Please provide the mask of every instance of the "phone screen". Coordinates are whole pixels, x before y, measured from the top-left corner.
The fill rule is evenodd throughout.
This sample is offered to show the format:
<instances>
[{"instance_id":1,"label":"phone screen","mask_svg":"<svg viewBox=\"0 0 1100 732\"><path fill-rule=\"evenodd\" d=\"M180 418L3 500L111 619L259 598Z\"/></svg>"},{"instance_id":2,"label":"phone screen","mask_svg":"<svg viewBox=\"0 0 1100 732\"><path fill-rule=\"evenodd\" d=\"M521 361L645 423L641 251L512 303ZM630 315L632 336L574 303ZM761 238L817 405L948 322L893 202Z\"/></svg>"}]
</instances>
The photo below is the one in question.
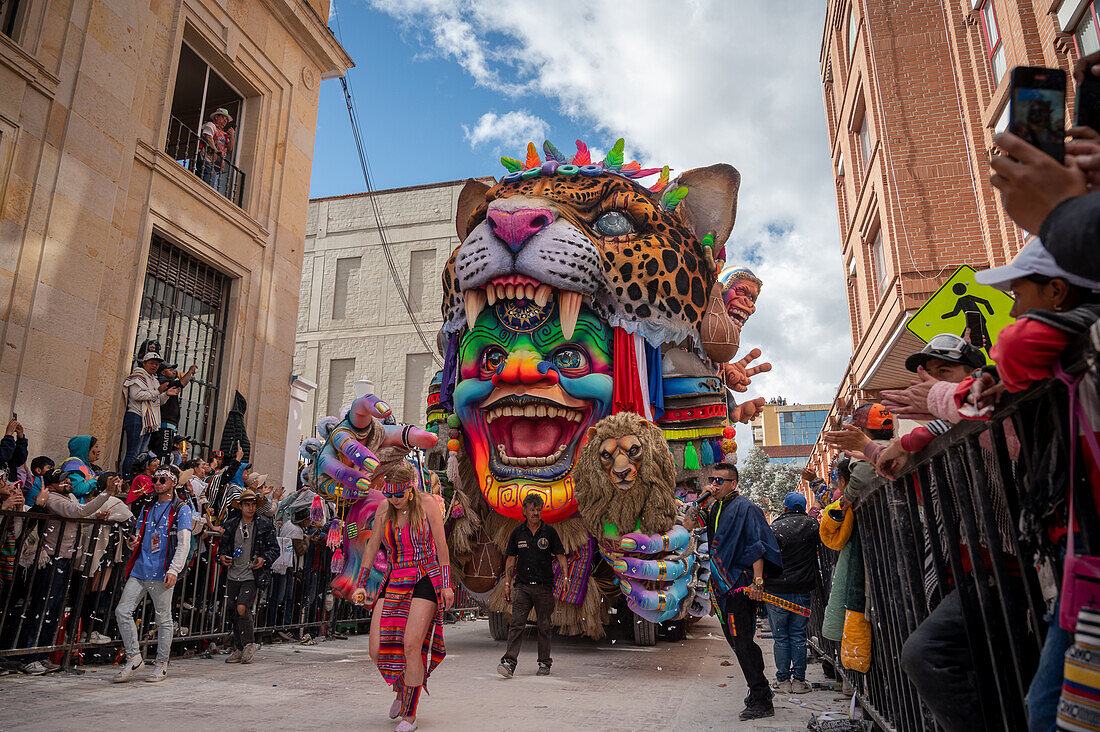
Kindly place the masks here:
<instances>
[{"instance_id":1,"label":"phone screen","mask_svg":"<svg viewBox=\"0 0 1100 732\"><path fill-rule=\"evenodd\" d=\"M1014 134L1060 161L1064 161L1065 149L1065 73L1060 70L1028 67L1017 67L1012 71L1009 129Z\"/></svg>"},{"instance_id":2,"label":"phone screen","mask_svg":"<svg viewBox=\"0 0 1100 732\"><path fill-rule=\"evenodd\" d=\"M1086 72L1083 82L1076 87L1076 109L1075 124L1079 126L1086 126L1100 132L1100 78L1090 72Z\"/></svg>"}]
</instances>

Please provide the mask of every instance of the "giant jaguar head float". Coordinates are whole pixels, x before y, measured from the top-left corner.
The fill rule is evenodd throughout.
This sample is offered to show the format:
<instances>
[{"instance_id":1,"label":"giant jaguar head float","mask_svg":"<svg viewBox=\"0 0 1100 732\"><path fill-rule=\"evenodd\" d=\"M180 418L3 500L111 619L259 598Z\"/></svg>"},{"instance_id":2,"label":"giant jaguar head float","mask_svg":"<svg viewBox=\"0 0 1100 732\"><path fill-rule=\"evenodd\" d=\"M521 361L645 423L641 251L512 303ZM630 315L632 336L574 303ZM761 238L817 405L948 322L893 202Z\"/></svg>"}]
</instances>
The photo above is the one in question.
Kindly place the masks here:
<instances>
[{"instance_id":1,"label":"giant jaguar head float","mask_svg":"<svg viewBox=\"0 0 1100 732\"><path fill-rule=\"evenodd\" d=\"M726 163L690 170L670 181L669 169L643 169L635 162L625 163L620 139L602 162L593 162L587 147L578 140L577 154L567 157L547 141L544 161L531 143L526 161L501 159L510 172L495 186L469 180L459 198L456 222L460 242L443 271L443 325L440 340L450 371L445 367L441 403L458 417L462 441L484 498L496 513L520 520L524 496L537 491L545 499L544 518L554 523L577 512L571 472L589 429L620 406L613 397L626 380L640 378L622 344L680 344L705 359L717 345L707 339L715 323L729 323L716 278L735 216L740 175ZM645 188L638 179L658 174L657 184Z\"/></svg>"}]
</instances>

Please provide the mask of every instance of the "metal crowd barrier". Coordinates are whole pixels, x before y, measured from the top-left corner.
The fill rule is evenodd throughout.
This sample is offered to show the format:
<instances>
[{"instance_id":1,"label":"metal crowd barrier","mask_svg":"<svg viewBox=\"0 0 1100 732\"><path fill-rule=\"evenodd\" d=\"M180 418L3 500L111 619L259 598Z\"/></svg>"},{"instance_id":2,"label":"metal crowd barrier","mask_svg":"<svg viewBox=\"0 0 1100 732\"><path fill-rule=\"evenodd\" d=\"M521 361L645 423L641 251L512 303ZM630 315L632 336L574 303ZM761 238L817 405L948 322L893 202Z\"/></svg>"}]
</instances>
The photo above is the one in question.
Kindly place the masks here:
<instances>
[{"instance_id":1,"label":"metal crowd barrier","mask_svg":"<svg viewBox=\"0 0 1100 732\"><path fill-rule=\"evenodd\" d=\"M867 615L873 629L871 669L865 675L844 670L868 716L884 729L934 731L938 727L902 668L902 645L950 590L959 590L969 647L975 664L975 688L988 730L1027 730L1025 696L1035 670L1046 632L1046 607L1031 552L1022 551L1018 537L1022 503L1035 483L1054 480L1068 487L1069 461L1067 387L1053 379L1020 395L1004 399L989 422L968 421L957 425L914 458L898 480L879 480L855 507L868 588ZM828 663L837 664L837 644L821 637L821 618L837 553L823 548L821 558L823 588L816 595L808 633L813 648ZM1096 510L1088 490L1078 490L1076 506L1082 529L1086 552L1097 554ZM1005 428L1011 423L1021 447L1016 460L1011 459ZM1084 368L1083 353L1062 361L1070 373ZM931 569L923 566L926 553L931 555ZM1054 578L1061 578L1061 566L1053 566ZM1084 470L1078 462L1078 481Z\"/></svg>"},{"instance_id":2,"label":"metal crowd barrier","mask_svg":"<svg viewBox=\"0 0 1100 732\"><path fill-rule=\"evenodd\" d=\"M46 657L66 669L88 659L111 663L123 652L114 613L125 583L125 567L131 553L124 541L132 532L132 526L95 519L65 519L43 512L0 511L0 660L26 661ZM370 611L335 597L329 592L331 551L323 542L313 542L298 562L302 565L281 575L274 572L254 611L257 639L280 632L322 634L367 632ZM225 567L216 562L217 537L202 536L173 592L173 653L199 652L203 641L218 641L230 637L235 609L226 607ZM134 612L143 649L156 645L154 607L147 596ZM47 523L60 521L73 539L71 557L60 552L65 542L57 541L52 552L45 551L45 542L37 538ZM111 639L109 643L95 643L85 637L94 632Z\"/></svg>"}]
</instances>

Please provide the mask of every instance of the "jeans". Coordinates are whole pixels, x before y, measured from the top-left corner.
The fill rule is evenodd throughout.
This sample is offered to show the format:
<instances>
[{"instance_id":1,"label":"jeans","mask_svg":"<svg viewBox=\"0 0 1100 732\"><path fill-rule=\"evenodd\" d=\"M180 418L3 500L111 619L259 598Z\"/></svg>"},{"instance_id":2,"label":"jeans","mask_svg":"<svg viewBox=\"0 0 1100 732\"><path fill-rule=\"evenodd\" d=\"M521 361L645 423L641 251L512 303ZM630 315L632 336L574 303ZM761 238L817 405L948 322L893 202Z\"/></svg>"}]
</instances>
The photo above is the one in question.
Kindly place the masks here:
<instances>
[{"instance_id":1,"label":"jeans","mask_svg":"<svg viewBox=\"0 0 1100 732\"><path fill-rule=\"evenodd\" d=\"M126 450L121 469L122 476L129 476L132 464L137 455L146 450L152 433L142 434L143 425L141 416L129 411L124 415L123 426L124 433L126 440Z\"/></svg>"},{"instance_id":2,"label":"jeans","mask_svg":"<svg viewBox=\"0 0 1100 732\"><path fill-rule=\"evenodd\" d=\"M154 604L157 627L157 647L156 662L167 663L170 655L173 632L173 623L171 611L173 588L166 587L163 580L141 580L130 576L125 585L115 613L120 633L128 657L140 656L139 638L133 614L138 604L147 592Z\"/></svg>"},{"instance_id":3,"label":"jeans","mask_svg":"<svg viewBox=\"0 0 1100 732\"><path fill-rule=\"evenodd\" d=\"M948 732L973 732L980 729L986 729L976 688L976 673L967 634L959 592L955 590L949 592L932 612L910 635L903 644L901 658L902 668L916 689L921 699L930 709L938 725Z\"/></svg>"},{"instance_id":4,"label":"jeans","mask_svg":"<svg viewBox=\"0 0 1100 732\"><path fill-rule=\"evenodd\" d=\"M1055 603L1052 615L1049 619L1049 625L1037 668L1027 693L1026 700L1029 722L1029 731L1034 732L1053 732L1056 728L1057 709L1063 685L1064 665L1064 655L1073 643L1073 635L1060 627L1059 620L1059 602Z\"/></svg>"},{"instance_id":5,"label":"jeans","mask_svg":"<svg viewBox=\"0 0 1100 732\"><path fill-rule=\"evenodd\" d=\"M556 602L551 585L531 585L520 583L513 587L512 617L509 629L507 650L502 658L516 663L522 646L523 634L532 606L535 611L538 630L538 663L549 665L553 662L550 653L552 627L551 618Z\"/></svg>"},{"instance_id":6,"label":"jeans","mask_svg":"<svg viewBox=\"0 0 1100 732\"><path fill-rule=\"evenodd\" d=\"M793 678L804 681L807 663L806 640L807 617L789 611L765 602L774 641L773 655L777 669L776 677L780 682ZM809 593L776 594L776 596L804 607L809 607L811 601Z\"/></svg>"},{"instance_id":7,"label":"jeans","mask_svg":"<svg viewBox=\"0 0 1100 732\"><path fill-rule=\"evenodd\" d=\"M742 593L732 593L718 600L721 611L719 615L726 640L734 651L749 689L749 695L746 701L746 706L771 708L773 695L764 672L764 663L761 649L755 642L757 604Z\"/></svg>"},{"instance_id":8,"label":"jeans","mask_svg":"<svg viewBox=\"0 0 1100 732\"><path fill-rule=\"evenodd\" d=\"M18 647L25 648L54 645L56 641L57 628L68 585L71 563L70 559L60 557L37 570L29 597L30 601L23 611L25 616ZM28 663L45 659L50 654L37 654L24 656ZM41 631L39 631L39 622L41 616Z\"/></svg>"}]
</instances>

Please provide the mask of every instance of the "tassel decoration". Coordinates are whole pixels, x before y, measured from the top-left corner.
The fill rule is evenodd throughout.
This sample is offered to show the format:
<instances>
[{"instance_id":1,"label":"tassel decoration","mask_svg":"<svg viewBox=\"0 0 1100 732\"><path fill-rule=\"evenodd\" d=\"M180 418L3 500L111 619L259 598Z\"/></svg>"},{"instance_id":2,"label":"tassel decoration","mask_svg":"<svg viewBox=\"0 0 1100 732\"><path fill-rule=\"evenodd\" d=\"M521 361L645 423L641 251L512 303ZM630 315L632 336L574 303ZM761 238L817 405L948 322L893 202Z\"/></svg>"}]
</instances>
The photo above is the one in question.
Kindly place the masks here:
<instances>
[{"instance_id":1,"label":"tassel decoration","mask_svg":"<svg viewBox=\"0 0 1100 732\"><path fill-rule=\"evenodd\" d=\"M330 567L331 573L338 574L342 572L344 565L344 557L341 548L337 547L332 556Z\"/></svg>"},{"instance_id":2,"label":"tassel decoration","mask_svg":"<svg viewBox=\"0 0 1100 732\"><path fill-rule=\"evenodd\" d=\"M340 519L334 519L330 524L326 539L326 545L330 548L334 548L339 547L342 543L342 523Z\"/></svg>"},{"instance_id":3,"label":"tassel decoration","mask_svg":"<svg viewBox=\"0 0 1100 732\"><path fill-rule=\"evenodd\" d=\"M713 450L710 439L703 439L701 442L700 458L702 466L706 466L713 465L715 461Z\"/></svg>"},{"instance_id":4,"label":"tassel decoration","mask_svg":"<svg viewBox=\"0 0 1100 732\"><path fill-rule=\"evenodd\" d=\"M319 495L315 495L312 501L310 512L310 520L313 522L319 522L324 520L324 511L323 502Z\"/></svg>"},{"instance_id":5,"label":"tassel decoration","mask_svg":"<svg viewBox=\"0 0 1100 732\"><path fill-rule=\"evenodd\" d=\"M688 470L700 470L699 456L693 443L689 441L686 445L684 453L684 468Z\"/></svg>"}]
</instances>

